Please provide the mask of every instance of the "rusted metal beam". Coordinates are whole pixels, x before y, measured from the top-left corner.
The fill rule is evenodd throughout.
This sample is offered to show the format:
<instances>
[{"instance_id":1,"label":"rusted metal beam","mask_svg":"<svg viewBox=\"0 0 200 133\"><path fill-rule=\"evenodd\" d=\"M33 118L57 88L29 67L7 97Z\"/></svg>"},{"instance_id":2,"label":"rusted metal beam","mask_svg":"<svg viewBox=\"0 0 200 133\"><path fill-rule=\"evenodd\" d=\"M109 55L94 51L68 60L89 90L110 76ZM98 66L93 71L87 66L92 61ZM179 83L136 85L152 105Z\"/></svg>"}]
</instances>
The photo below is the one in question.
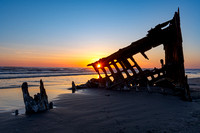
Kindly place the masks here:
<instances>
[{"instance_id":1,"label":"rusted metal beam","mask_svg":"<svg viewBox=\"0 0 200 133\"><path fill-rule=\"evenodd\" d=\"M108 76L108 75L104 67L101 67L101 68L104 73L107 78Z\"/></svg>"},{"instance_id":2,"label":"rusted metal beam","mask_svg":"<svg viewBox=\"0 0 200 133\"><path fill-rule=\"evenodd\" d=\"M126 73L127 77L130 77L130 75L126 68L122 62L123 61L119 61L119 63L122 67L124 72Z\"/></svg>"},{"instance_id":3,"label":"rusted metal beam","mask_svg":"<svg viewBox=\"0 0 200 133\"><path fill-rule=\"evenodd\" d=\"M142 70L138 64L132 56L130 58L134 63L139 72L142 72Z\"/></svg>"},{"instance_id":4,"label":"rusted metal beam","mask_svg":"<svg viewBox=\"0 0 200 133\"><path fill-rule=\"evenodd\" d=\"M127 68L131 70L134 75L136 74L136 72L128 61L127 59L123 59L122 62L126 67Z\"/></svg>"},{"instance_id":5,"label":"rusted metal beam","mask_svg":"<svg viewBox=\"0 0 200 133\"><path fill-rule=\"evenodd\" d=\"M114 61L111 61L111 62L114 66L117 71L117 73L121 79L125 79L124 78L120 70Z\"/></svg>"}]
</instances>

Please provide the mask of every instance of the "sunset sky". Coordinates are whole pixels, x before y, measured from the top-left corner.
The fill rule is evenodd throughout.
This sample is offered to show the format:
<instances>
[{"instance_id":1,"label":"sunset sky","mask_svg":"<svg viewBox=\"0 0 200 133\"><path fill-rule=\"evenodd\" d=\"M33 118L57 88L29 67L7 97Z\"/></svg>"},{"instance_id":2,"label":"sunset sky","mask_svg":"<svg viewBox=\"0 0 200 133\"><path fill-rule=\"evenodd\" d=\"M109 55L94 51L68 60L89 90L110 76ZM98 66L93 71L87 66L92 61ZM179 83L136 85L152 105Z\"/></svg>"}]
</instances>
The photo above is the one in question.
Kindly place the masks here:
<instances>
[{"instance_id":1,"label":"sunset sky","mask_svg":"<svg viewBox=\"0 0 200 133\"><path fill-rule=\"evenodd\" d=\"M200 0L0 0L0 66L19 66L42 67L85 67L89 64L101 58L109 55L121 48L128 46L130 43L146 36L148 30L154 27L158 24L170 20L179 6L180 10L181 24L183 40L183 45L185 60L185 64L186 68L200 68L200 13ZM151 67L160 65L159 60L164 57L162 45L148 53L147 54L150 59L150 63L141 58L139 54L136 59L142 67Z\"/></svg>"}]
</instances>

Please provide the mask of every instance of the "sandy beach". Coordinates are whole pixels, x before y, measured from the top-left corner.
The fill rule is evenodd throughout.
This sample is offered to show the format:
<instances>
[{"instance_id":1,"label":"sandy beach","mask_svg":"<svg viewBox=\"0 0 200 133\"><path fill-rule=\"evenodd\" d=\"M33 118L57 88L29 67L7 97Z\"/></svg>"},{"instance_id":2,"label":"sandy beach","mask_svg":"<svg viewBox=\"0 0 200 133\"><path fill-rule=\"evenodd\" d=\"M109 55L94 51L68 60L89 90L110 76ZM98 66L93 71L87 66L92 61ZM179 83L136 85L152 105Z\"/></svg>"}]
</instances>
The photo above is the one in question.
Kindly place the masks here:
<instances>
[{"instance_id":1,"label":"sandy beach","mask_svg":"<svg viewBox=\"0 0 200 133\"><path fill-rule=\"evenodd\" d=\"M101 89L93 89L88 89L79 90L77 93L71 94L64 94L59 96L59 100L54 101L55 109L46 112L30 115L24 115L22 114L17 116L11 115L11 112L5 113L0 113L0 133L26 133L28 132L33 133L39 132L64 133L64 132L69 133L134 133L169 133L173 132L190 133L196 133L200 132L200 101L197 97L191 102L182 101L179 97L155 93L141 92L133 92L135 91L125 92L113 91ZM191 86L192 94L198 89L200 88L200 78L190 79L189 82Z\"/></svg>"}]
</instances>

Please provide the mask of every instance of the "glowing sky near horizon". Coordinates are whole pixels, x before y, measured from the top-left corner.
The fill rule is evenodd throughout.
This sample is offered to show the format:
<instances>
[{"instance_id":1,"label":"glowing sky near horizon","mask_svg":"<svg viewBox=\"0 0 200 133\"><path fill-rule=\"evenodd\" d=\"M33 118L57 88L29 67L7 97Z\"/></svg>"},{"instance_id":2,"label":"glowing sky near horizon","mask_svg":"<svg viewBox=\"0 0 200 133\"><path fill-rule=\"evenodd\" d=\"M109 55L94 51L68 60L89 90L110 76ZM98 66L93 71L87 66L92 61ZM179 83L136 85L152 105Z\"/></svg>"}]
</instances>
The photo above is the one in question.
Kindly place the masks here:
<instances>
[{"instance_id":1,"label":"glowing sky near horizon","mask_svg":"<svg viewBox=\"0 0 200 133\"><path fill-rule=\"evenodd\" d=\"M50 67L85 67L90 63L109 55L137 40L145 36L146 36L148 30L160 23L167 21L173 17L175 11L180 8L182 34L183 38L183 45L185 60L185 64L186 68L200 68L200 48L199 44L200 40L200 14L200 1L196 0L120 0L0 0L0 66L27 66ZM151 63L144 63L140 58L136 61L144 67L151 67L161 65L157 59L163 58L162 47L160 47L148 53Z\"/></svg>"}]
</instances>

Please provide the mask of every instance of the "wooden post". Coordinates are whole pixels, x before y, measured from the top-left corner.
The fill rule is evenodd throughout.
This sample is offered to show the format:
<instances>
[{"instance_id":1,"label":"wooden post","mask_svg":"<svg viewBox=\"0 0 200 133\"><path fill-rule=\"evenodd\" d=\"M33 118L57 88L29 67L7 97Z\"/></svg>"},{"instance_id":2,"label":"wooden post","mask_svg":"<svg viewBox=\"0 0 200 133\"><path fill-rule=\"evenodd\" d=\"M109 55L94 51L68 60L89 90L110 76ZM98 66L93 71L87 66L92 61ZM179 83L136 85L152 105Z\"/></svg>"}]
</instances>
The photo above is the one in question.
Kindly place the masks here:
<instances>
[{"instance_id":1,"label":"wooden post","mask_svg":"<svg viewBox=\"0 0 200 133\"><path fill-rule=\"evenodd\" d=\"M28 86L27 82L24 82L22 85L22 89L24 101L26 112L26 114L34 113L43 111L48 110L50 109L48 101L48 97L45 90L42 80L40 80L40 93L36 93L38 94L34 95L34 98L30 96L28 90ZM53 106L53 103L51 103L51 106Z\"/></svg>"},{"instance_id":2,"label":"wooden post","mask_svg":"<svg viewBox=\"0 0 200 133\"><path fill-rule=\"evenodd\" d=\"M75 93L76 89L76 86L73 80L72 83L72 93Z\"/></svg>"}]
</instances>

